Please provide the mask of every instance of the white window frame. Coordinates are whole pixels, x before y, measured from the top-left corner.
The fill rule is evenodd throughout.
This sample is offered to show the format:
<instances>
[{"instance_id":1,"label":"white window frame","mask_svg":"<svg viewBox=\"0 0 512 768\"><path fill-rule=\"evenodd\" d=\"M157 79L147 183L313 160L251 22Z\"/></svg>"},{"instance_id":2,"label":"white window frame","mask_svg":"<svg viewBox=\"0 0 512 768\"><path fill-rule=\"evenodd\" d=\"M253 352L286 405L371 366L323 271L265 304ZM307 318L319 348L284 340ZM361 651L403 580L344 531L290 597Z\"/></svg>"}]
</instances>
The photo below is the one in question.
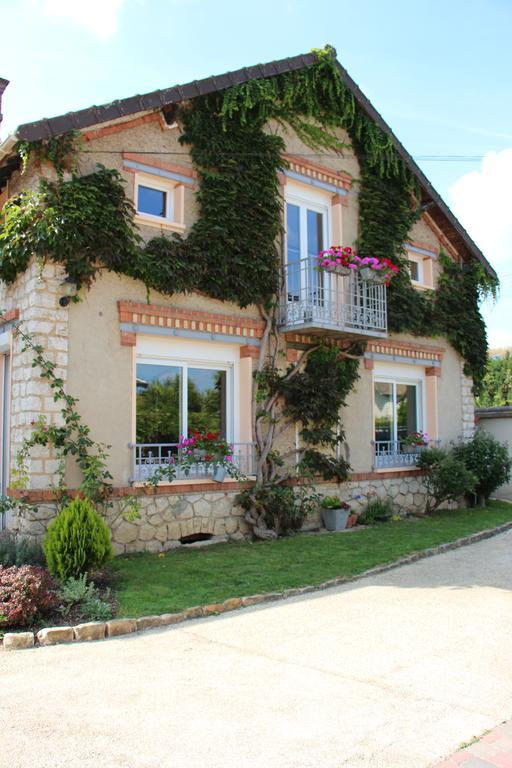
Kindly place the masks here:
<instances>
[{"instance_id":1,"label":"white window frame","mask_svg":"<svg viewBox=\"0 0 512 768\"><path fill-rule=\"evenodd\" d=\"M226 372L226 440L230 443L239 443L239 402L240 398L239 363L239 350L237 346L174 339L171 341L157 337L151 338L137 337L136 363L173 366L182 368L181 393L181 411L180 415L183 435L188 434L188 389L184 384L189 368L199 368L207 370L221 370ZM133 440L135 443L136 422L136 406L133 430ZM132 389L136 393L136 380Z\"/></svg>"},{"instance_id":2,"label":"white window frame","mask_svg":"<svg viewBox=\"0 0 512 768\"><path fill-rule=\"evenodd\" d=\"M411 281L413 285L424 285L424 277L423 258L410 253L408 253L407 258L408 262L411 262L416 264L418 268L418 279L416 280L411 276Z\"/></svg>"},{"instance_id":3,"label":"white window frame","mask_svg":"<svg viewBox=\"0 0 512 768\"><path fill-rule=\"evenodd\" d=\"M183 184L162 177L141 172L136 172L134 180L134 192L135 220L141 224L151 226L161 227L178 231L184 231L185 227L183 220L183 215L178 217L178 212L183 213L183 201L184 189ZM149 187L148 188L166 193L166 209L165 216L159 216L139 211L138 206L139 186Z\"/></svg>"},{"instance_id":4,"label":"white window frame","mask_svg":"<svg viewBox=\"0 0 512 768\"><path fill-rule=\"evenodd\" d=\"M416 385L416 416L417 430L423 432L426 421L426 399L425 378L424 369L415 371L399 370L394 366L377 365L373 378L372 391L372 412L373 416L372 423L373 438L375 441L375 421L376 417L375 408L375 383L384 383L392 385L394 418L393 421L393 433L392 442L398 442L398 435L396 413L396 389L397 385L402 384L408 386ZM402 366L405 368L410 366Z\"/></svg>"}]
</instances>

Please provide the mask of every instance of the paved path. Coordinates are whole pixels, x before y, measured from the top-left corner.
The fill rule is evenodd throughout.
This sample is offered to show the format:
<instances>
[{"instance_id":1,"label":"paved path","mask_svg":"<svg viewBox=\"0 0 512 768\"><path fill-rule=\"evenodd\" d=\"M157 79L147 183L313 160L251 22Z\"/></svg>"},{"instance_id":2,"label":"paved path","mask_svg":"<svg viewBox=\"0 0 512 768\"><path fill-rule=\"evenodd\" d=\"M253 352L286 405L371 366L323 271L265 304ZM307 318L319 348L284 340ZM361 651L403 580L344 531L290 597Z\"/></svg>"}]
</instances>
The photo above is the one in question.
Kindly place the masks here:
<instances>
[{"instance_id":1,"label":"paved path","mask_svg":"<svg viewBox=\"0 0 512 768\"><path fill-rule=\"evenodd\" d=\"M462 743L512 716L512 531L489 540L336 589L287 601L105 642L0 653L0 768L314 768L428 768L454 752Z\"/></svg>"},{"instance_id":2,"label":"paved path","mask_svg":"<svg viewBox=\"0 0 512 768\"><path fill-rule=\"evenodd\" d=\"M458 751L449 758L439 764L434 768L512 768L512 721L507 721L490 731L464 748Z\"/></svg>"}]
</instances>

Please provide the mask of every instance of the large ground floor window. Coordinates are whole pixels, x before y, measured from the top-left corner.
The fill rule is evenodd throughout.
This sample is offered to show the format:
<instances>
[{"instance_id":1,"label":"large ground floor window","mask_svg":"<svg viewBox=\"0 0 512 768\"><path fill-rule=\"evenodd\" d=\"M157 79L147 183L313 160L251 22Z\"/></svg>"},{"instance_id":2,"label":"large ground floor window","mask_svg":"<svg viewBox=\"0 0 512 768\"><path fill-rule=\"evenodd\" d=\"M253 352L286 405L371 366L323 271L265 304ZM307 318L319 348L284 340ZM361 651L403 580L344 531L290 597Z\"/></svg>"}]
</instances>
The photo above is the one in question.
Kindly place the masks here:
<instances>
[{"instance_id":1,"label":"large ground floor window","mask_svg":"<svg viewBox=\"0 0 512 768\"><path fill-rule=\"evenodd\" d=\"M399 442L411 434L421 429L420 384L402 383L398 381L374 381L375 442L387 441L392 442Z\"/></svg>"},{"instance_id":2,"label":"large ground floor window","mask_svg":"<svg viewBox=\"0 0 512 768\"><path fill-rule=\"evenodd\" d=\"M136 442L141 443L177 443L182 436L188 437L194 431L207 431L218 432L227 439L231 439L229 426L231 405L228 393L231 389L230 370L219 366L212 367L208 364L168 363L138 360L136 370Z\"/></svg>"}]
</instances>

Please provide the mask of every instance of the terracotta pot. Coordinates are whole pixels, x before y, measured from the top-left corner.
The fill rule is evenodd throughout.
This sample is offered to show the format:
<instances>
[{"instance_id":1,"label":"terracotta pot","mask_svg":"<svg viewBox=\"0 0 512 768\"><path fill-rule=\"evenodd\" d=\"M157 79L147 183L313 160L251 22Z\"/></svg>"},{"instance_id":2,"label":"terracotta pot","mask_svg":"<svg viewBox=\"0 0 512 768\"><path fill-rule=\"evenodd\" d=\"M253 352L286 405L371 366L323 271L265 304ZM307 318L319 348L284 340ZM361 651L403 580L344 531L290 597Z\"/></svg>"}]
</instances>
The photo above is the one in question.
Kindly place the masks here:
<instances>
[{"instance_id":1,"label":"terracotta pot","mask_svg":"<svg viewBox=\"0 0 512 768\"><path fill-rule=\"evenodd\" d=\"M355 513L349 515L347 522L347 528L349 528L353 527L357 525L359 515Z\"/></svg>"}]
</instances>

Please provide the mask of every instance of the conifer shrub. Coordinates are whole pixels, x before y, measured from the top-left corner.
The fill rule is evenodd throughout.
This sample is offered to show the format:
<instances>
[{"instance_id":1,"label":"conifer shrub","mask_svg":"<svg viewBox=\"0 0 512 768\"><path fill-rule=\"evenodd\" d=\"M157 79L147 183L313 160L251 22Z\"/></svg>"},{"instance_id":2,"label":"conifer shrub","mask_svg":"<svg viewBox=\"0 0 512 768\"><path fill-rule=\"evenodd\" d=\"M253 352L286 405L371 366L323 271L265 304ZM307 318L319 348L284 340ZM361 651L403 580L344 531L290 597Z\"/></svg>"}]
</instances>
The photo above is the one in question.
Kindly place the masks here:
<instances>
[{"instance_id":1,"label":"conifer shrub","mask_svg":"<svg viewBox=\"0 0 512 768\"><path fill-rule=\"evenodd\" d=\"M49 526L43 545L49 570L52 575L62 580L78 577L104 565L112 559L113 555L110 532L105 522L95 510L90 501L77 498L62 510Z\"/></svg>"}]
</instances>

